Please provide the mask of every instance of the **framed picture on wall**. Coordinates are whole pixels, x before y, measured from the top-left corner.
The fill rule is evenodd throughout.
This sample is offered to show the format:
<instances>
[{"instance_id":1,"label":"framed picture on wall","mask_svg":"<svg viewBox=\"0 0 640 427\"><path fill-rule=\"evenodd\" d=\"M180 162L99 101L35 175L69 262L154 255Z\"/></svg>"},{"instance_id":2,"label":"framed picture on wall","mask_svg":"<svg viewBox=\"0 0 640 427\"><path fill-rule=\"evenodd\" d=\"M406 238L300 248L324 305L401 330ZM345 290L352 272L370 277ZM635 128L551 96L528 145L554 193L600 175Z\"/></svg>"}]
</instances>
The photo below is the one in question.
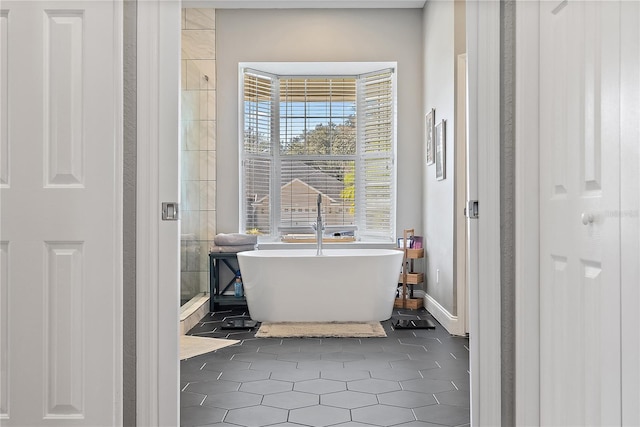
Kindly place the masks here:
<instances>
[{"instance_id":1,"label":"framed picture on wall","mask_svg":"<svg viewBox=\"0 0 640 427\"><path fill-rule=\"evenodd\" d=\"M436 180L444 180L446 176L446 120L443 120L435 126L435 153L436 175Z\"/></svg>"},{"instance_id":2,"label":"framed picture on wall","mask_svg":"<svg viewBox=\"0 0 640 427\"><path fill-rule=\"evenodd\" d=\"M426 114L425 123L425 152L426 164L430 165L434 163L434 153L435 149L434 144L434 127L435 113L435 109L431 109L431 111Z\"/></svg>"}]
</instances>

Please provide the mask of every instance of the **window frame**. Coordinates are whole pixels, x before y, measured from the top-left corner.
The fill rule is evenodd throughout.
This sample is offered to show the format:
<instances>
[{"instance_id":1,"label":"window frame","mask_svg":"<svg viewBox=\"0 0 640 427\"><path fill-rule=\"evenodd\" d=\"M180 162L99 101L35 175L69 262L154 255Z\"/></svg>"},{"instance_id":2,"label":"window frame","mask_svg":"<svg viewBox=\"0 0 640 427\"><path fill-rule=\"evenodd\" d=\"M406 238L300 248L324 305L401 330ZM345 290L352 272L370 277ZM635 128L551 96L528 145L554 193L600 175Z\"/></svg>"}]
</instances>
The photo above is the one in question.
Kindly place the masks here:
<instances>
[{"instance_id":1,"label":"window frame","mask_svg":"<svg viewBox=\"0 0 640 427\"><path fill-rule=\"evenodd\" d=\"M356 184L354 226L339 226L340 229L357 229L356 234L362 242L394 243L396 236L397 183L397 132L396 128L397 118L397 65L393 63L370 63L369 72L349 73L311 73L305 74L293 72L283 73L275 73L261 70L261 63L239 64L239 167L240 182L239 193L239 224L241 232L247 232L247 221L248 203L245 192L245 163L247 159L261 157L245 152L245 102L244 77L247 72L255 75L268 77L272 80L271 133L271 153L269 157L271 162L269 181L269 235L260 235L259 240L264 242L279 241L282 234L281 173L283 161L294 161L298 159L307 161L320 160L348 160L354 162ZM354 155L281 155L280 114L280 81L284 79L298 79L314 78L347 78L356 80L356 150ZM389 201L389 229L384 232L372 232L362 227L366 220L363 161L365 157L361 133L362 112L361 85L365 77L388 72L391 86L390 102L392 111L389 124L391 128L390 152L377 152L378 157L388 158L391 166L391 174L389 182L389 190L391 194ZM369 158L377 156L369 153Z\"/></svg>"}]
</instances>

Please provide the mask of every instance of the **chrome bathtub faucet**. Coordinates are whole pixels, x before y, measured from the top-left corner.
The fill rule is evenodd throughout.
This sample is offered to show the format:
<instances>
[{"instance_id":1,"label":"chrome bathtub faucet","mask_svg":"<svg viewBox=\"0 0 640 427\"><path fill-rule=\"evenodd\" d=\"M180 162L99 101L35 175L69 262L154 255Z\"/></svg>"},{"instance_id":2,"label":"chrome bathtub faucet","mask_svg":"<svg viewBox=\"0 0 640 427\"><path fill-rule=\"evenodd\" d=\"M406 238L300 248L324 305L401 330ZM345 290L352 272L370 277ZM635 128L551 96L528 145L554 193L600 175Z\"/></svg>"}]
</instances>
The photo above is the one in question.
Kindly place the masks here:
<instances>
[{"instance_id":1,"label":"chrome bathtub faucet","mask_svg":"<svg viewBox=\"0 0 640 427\"><path fill-rule=\"evenodd\" d=\"M324 228L325 228L323 222L321 210L322 198L321 194L318 194L317 203L317 219L316 223L312 224L316 234L317 251L316 255L322 255L322 239Z\"/></svg>"}]
</instances>

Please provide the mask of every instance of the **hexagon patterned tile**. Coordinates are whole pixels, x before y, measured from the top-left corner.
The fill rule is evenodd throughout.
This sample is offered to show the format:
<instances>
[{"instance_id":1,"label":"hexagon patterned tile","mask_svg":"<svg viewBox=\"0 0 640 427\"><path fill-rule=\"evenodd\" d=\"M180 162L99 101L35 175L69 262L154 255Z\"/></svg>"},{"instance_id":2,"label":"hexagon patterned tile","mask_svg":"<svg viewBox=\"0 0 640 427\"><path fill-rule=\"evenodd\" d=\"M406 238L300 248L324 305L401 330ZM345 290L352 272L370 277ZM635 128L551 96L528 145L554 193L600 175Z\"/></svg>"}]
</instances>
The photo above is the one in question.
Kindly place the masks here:
<instances>
[{"instance_id":1,"label":"hexagon patterned tile","mask_svg":"<svg viewBox=\"0 0 640 427\"><path fill-rule=\"evenodd\" d=\"M469 369L468 338L453 337L424 309L395 311L393 318L431 319L437 326L434 330L393 330L392 320L381 322L387 334L387 338L307 338L267 339L253 337L256 330L227 331L221 329L224 317L247 317L246 308L237 307L207 314L189 334L222 338L227 338L231 332L241 342L217 351L181 361L181 426L288 427L371 427L380 426L409 427L464 426L469 424Z\"/></svg>"}]
</instances>

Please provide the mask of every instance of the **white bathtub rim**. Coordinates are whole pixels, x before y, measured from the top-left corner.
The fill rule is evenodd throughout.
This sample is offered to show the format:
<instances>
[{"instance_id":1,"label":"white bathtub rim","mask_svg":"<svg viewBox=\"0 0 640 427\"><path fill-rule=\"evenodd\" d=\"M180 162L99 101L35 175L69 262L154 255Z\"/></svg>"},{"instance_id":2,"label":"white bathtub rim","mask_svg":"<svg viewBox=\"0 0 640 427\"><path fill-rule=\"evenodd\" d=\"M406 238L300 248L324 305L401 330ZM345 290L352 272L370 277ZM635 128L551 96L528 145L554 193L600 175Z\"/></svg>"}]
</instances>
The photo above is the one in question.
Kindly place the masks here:
<instances>
[{"instance_id":1,"label":"white bathtub rim","mask_svg":"<svg viewBox=\"0 0 640 427\"><path fill-rule=\"evenodd\" d=\"M308 257L313 256L328 257L340 257L381 256L391 256L398 255L402 256L402 251L395 249L372 249L368 248L362 249L358 248L348 249L323 249L322 255L317 255L317 249L304 249L292 248L290 249L280 249L258 250L239 252L237 256L256 257L263 257L267 258L272 257Z\"/></svg>"}]
</instances>

